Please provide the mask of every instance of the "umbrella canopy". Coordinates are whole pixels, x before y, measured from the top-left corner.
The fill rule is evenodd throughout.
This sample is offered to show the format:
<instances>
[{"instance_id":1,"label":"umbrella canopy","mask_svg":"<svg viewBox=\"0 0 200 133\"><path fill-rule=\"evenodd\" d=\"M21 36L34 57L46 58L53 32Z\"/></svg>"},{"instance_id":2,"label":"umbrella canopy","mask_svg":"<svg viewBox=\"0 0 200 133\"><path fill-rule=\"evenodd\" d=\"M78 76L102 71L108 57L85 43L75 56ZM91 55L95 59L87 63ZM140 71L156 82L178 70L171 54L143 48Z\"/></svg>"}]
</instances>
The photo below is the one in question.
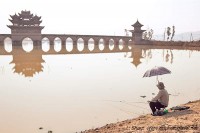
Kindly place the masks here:
<instances>
[{"instance_id":1,"label":"umbrella canopy","mask_svg":"<svg viewBox=\"0 0 200 133\"><path fill-rule=\"evenodd\" d=\"M168 74L172 73L171 72L171 71L164 67L160 67L162 66L158 67L155 67L149 70L147 70L143 76L144 77L149 77L161 75Z\"/></svg>"},{"instance_id":2,"label":"umbrella canopy","mask_svg":"<svg viewBox=\"0 0 200 133\"><path fill-rule=\"evenodd\" d=\"M172 72L166 68L161 66L159 67L155 66L157 67L151 68L153 69L148 70L144 73L143 77L148 77L157 76L157 80L159 83L158 76L159 75L169 74Z\"/></svg>"}]
</instances>

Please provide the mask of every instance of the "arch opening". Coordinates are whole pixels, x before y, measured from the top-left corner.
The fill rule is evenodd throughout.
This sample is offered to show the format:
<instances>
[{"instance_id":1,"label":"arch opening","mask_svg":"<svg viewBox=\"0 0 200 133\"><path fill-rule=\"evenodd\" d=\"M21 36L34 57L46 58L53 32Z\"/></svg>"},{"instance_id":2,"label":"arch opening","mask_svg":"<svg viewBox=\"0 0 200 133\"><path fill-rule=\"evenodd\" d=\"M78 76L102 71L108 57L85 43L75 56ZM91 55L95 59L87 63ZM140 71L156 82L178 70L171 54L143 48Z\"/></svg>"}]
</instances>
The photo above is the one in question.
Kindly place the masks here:
<instances>
[{"instance_id":1,"label":"arch opening","mask_svg":"<svg viewBox=\"0 0 200 133\"><path fill-rule=\"evenodd\" d=\"M103 39L100 39L99 42L98 47L99 45L99 48L101 51L104 50L105 46L105 43Z\"/></svg>"},{"instance_id":2,"label":"arch opening","mask_svg":"<svg viewBox=\"0 0 200 133\"><path fill-rule=\"evenodd\" d=\"M91 51L95 50L94 49L94 39L90 38L88 41L88 49Z\"/></svg>"},{"instance_id":3,"label":"arch opening","mask_svg":"<svg viewBox=\"0 0 200 133\"><path fill-rule=\"evenodd\" d=\"M111 39L109 41L109 49L112 50L114 49L115 45L114 46L114 41L115 40Z\"/></svg>"},{"instance_id":4,"label":"arch opening","mask_svg":"<svg viewBox=\"0 0 200 133\"><path fill-rule=\"evenodd\" d=\"M22 47L25 52L31 52L33 49L33 42L31 38L27 37L23 39L22 43Z\"/></svg>"},{"instance_id":5,"label":"arch opening","mask_svg":"<svg viewBox=\"0 0 200 133\"><path fill-rule=\"evenodd\" d=\"M70 52L73 50L73 41L70 37L66 39L66 49L69 53Z\"/></svg>"},{"instance_id":6,"label":"arch opening","mask_svg":"<svg viewBox=\"0 0 200 133\"><path fill-rule=\"evenodd\" d=\"M131 50L132 48L132 44L131 46L132 40L131 38L128 43L128 49Z\"/></svg>"},{"instance_id":7,"label":"arch opening","mask_svg":"<svg viewBox=\"0 0 200 133\"><path fill-rule=\"evenodd\" d=\"M8 37L6 39L5 37L4 43L4 47L5 51L10 52L11 52L13 48L12 45L12 39Z\"/></svg>"},{"instance_id":8,"label":"arch opening","mask_svg":"<svg viewBox=\"0 0 200 133\"><path fill-rule=\"evenodd\" d=\"M121 38L119 41L119 48L121 51L124 47L124 42Z\"/></svg>"},{"instance_id":9,"label":"arch opening","mask_svg":"<svg viewBox=\"0 0 200 133\"><path fill-rule=\"evenodd\" d=\"M48 52L50 49L50 43L49 39L45 37L45 38L42 39L42 49L44 52Z\"/></svg>"},{"instance_id":10,"label":"arch opening","mask_svg":"<svg viewBox=\"0 0 200 133\"><path fill-rule=\"evenodd\" d=\"M84 47L84 40L81 38L80 37L77 41L77 47L78 51L83 51Z\"/></svg>"},{"instance_id":11,"label":"arch opening","mask_svg":"<svg viewBox=\"0 0 200 133\"><path fill-rule=\"evenodd\" d=\"M62 43L62 42L60 38L58 37L57 36L54 40L54 50L57 52L61 51L62 45L61 47Z\"/></svg>"}]
</instances>

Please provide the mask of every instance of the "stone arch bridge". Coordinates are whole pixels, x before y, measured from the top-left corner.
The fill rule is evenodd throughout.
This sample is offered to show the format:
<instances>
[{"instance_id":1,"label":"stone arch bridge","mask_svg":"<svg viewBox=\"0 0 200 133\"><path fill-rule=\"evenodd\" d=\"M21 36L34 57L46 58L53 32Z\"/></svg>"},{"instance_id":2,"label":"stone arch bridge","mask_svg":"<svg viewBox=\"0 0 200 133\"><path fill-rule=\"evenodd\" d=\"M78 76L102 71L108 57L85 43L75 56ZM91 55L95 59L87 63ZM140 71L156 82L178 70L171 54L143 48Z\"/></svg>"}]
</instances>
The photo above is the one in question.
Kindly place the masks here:
<instances>
[{"instance_id":1,"label":"stone arch bridge","mask_svg":"<svg viewBox=\"0 0 200 133\"><path fill-rule=\"evenodd\" d=\"M17 40L19 41L13 41L12 38L11 40L12 36L11 34L0 34L0 46L3 47L5 41L8 37L11 41L12 40L12 47L18 47L22 46L22 41L26 38L30 38L33 42L33 49L41 49L42 41L44 40L49 42L50 48L48 51L48 53L55 53L53 52L60 53L65 53L67 52L65 46L66 46L67 41L70 40L73 46L73 48L72 52L68 52L69 53L80 52L78 53L89 52L94 53L98 52L102 52L108 50L110 44L111 45L112 44L114 46L113 51L117 52L118 51L122 51L119 49L119 45L123 45L124 48L122 49L126 49L128 46L130 41L132 41L132 37L128 36L114 36L96 35L80 35L62 34L43 34L41 35L41 39L40 41L36 40L34 40L34 37L24 36L22 37L21 35ZM56 52L54 48L55 42L57 40L59 40L61 44L61 50ZM81 41L84 46L83 50L79 51L78 48L78 42ZM88 48L88 44L91 42L92 42L94 46L94 50L92 51L91 52ZM98 49L98 46L101 42L104 46L104 50L102 51Z\"/></svg>"}]
</instances>

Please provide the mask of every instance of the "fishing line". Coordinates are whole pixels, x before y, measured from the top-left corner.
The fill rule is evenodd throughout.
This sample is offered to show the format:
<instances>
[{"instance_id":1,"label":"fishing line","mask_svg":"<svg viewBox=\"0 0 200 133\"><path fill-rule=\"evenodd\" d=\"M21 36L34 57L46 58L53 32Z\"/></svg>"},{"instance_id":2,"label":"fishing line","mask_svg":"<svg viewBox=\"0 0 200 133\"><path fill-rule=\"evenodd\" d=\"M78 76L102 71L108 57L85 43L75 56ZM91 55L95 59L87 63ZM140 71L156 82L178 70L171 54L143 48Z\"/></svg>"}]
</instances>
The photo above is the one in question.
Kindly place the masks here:
<instances>
[{"instance_id":1,"label":"fishing line","mask_svg":"<svg viewBox=\"0 0 200 133\"><path fill-rule=\"evenodd\" d=\"M176 94L171 94L171 96L179 96L180 93L179 92L177 93L176 89L172 88L175 93Z\"/></svg>"},{"instance_id":2,"label":"fishing line","mask_svg":"<svg viewBox=\"0 0 200 133\"><path fill-rule=\"evenodd\" d=\"M129 102L124 101L120 101L108 100L103 100L105 101L112 102L121 103L131 106L137 107L141 109L148 110L148 111L150 110L146 108L141 106L132 104ZM144 103L146 102L141 102ZM133 102L132 101L132 103L133 103ZM148 104L148 103L147 102L147 104Z\"/></svg>"},{"instance_id":3,"label":"fishing line","mask_svg":"<svg viewBox=\"0 0 200 133\"><path fill-rule=\"evenodd\" d=\"M141 106L132 104L127 102L122 102L122 103L132 106L137 107L143 109L148 110L150 110L146 108Z\"/></svg>"},{"instance_id":4,"label":"fishing line","mask_svg":"<svg viewBox=\"0 0 200 133\"><path fill-rule=\"evenodd\" d=\"M112 100L104 100L102 101L115 102L119 102L123 103L121 102L132 103L138 103L149 104L146 102L129 102L122 100L118 101Z\"/></svg>"},{"instance_id":5,"label":"fishing line","mask_svg":"<svg viewBox=\"0 0 200 133\"><path fill-rule=\"evenodd\" d=\"M140 115L142 114L138 113L126 110L127 109L123 109L112 104L108 104L111 106L123 112L124 113L128 114L129 115L134 115L132 114Z\"/></svg>"}]
</instances>

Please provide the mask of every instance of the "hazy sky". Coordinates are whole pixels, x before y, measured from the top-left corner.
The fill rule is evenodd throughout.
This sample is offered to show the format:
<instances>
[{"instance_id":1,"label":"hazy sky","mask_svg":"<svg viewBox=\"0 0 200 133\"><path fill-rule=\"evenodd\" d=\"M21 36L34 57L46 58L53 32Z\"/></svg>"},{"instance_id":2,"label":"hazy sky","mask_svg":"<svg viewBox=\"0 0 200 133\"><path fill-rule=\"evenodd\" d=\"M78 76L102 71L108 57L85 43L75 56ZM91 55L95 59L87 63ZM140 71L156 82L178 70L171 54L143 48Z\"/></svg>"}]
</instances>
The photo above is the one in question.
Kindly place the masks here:
<instances>
[{"instance_id":1,"label":"hazy sky","mask_svg":"<svg viewBox=\"0 0 200 133\"><path fill-rule=\"evenodd\" d=\"M10 29L5 26L11 24L8 19L10 18L9 15L13 15L17 13L21 12L21 10L30 10L34 14L41 16L43 21L41 25L46 26L41 33L48 33L71 34L76 34L117 35L124 35L124 29L134 29L130 26L138 19L143 25L143 29L153 29L155 34L162 34L167 26L171 26L175 25L176 29L176 33L179 33L191 31L200 31L200 0L114 0L48 0L0 0L0 34L6 33L10 33Z\"/></svg>"}]
</instances>

